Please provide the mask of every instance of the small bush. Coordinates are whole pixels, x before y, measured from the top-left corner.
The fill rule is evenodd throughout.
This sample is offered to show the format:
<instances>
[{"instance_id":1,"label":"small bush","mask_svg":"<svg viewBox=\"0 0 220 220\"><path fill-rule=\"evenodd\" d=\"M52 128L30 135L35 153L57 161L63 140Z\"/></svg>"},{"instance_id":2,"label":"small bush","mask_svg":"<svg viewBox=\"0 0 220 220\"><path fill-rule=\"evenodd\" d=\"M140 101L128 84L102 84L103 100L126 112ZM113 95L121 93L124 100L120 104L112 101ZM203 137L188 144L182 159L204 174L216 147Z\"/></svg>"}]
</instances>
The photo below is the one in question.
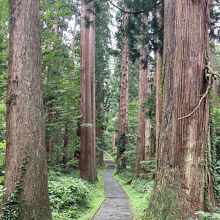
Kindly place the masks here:
<instances>
[{"instance_id":1,"label":"small bush","mask_svg":"<svg viewBox=\"0 0 220 220\"><path fill-rule=\"evenodd\" d=\"M153 181L145 180L147 179L136 178L138 179L134 179L131 184L131 185L135 190L138 193L143 193L143 195L149 192L149 191L151 192L152 191L154 182Z\"/></svg>"},{"instance_id":2,"label":"small bush","mask_svg":"<svg viewBox=\"0 0 220 220\"><path fill-rule=\"evenodd\" d=\"M77 211L82 207L86 207L89 200L89 184L84 181L80 179L68 176L63 176L55 175L53 172L49 177L49 193L51 206L52 210L53 218L59 220L59 219L66 220L73 219L77 217Z\"/></svg>"}]
</instances>

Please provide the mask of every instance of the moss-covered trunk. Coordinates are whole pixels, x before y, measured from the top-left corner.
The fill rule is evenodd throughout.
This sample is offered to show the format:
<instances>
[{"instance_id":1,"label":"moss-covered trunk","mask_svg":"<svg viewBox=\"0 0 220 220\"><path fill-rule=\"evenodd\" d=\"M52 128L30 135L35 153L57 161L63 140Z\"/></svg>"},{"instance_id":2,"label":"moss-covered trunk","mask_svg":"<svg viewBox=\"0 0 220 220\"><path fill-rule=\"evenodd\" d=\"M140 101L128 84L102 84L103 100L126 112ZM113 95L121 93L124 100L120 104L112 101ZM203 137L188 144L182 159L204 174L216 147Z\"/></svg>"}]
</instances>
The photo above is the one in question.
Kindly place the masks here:
<instances>
[{"instance_id":1,"label":"moss-covered trunk","mask_svg":"<svg viewBox=\"0 0 220 220\"><path fill-rule=\"evenodd\" d=\"M204 0L184 0L180 1L174 0L165 0L164 13L164 50L163 54L164 64L164 83L160 86L163 88L162 101L162 119L158 149L157 150L157 170L156 181L145 219L170 219L184 219L193 215L196 210L205 210L205 201L204 197L206 181L210 183L209 175L205 167L206 163L205 153L207 149L207 144L206 144L208 125L210 119L209 115L209 95L204 99L196 112L189 117L179 120L179 118L192 112L199 102L201 95L205 93L207 86L207 82L204 76L206 50L207 46L209 9L208 1ZM209 189L212 190L212 186L209 184Z\"/></svg>"}]
</instances>

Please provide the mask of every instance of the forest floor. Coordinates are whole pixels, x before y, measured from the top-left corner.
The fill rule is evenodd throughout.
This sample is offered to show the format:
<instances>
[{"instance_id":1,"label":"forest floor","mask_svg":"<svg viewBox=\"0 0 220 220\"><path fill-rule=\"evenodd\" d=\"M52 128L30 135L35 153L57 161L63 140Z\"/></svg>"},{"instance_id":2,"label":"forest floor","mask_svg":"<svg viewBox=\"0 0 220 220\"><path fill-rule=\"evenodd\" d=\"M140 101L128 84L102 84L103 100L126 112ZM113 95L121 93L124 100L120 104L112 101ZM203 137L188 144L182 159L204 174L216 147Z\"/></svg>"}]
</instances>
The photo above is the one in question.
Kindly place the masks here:
<instances>
[{"instance_id":1,"label":"forest floor","mask_svg":"<svg viewBox=\"0 0 220 220\"><path fill-rule=\"evenodd\" d=\"M93 220L104 220L102 219L109 220L114 220L118 219L123 220L128 220L133 218L132 213L130 209L130 204L128 199L124 192L119 184L112 175L114 171L114 165L111 161L108 156L104 156L106 157L107 168L105 172L104 172L102 176L104 180L105 186L105 194L106 198L105 201L99 210L94 217Z\"/></svg>"}]
</instances>

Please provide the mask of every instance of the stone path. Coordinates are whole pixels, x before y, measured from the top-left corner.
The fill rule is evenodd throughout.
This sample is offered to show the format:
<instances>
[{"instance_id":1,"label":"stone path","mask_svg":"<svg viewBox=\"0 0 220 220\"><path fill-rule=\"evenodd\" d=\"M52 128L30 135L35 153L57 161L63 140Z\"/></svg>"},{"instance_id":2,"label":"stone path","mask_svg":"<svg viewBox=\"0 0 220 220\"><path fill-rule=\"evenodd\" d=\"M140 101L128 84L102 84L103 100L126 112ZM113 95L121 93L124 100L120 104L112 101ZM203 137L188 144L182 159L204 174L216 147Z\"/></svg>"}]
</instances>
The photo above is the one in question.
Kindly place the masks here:
<instances>
[{"instance_id":1,"label":"stone path","mask_svg":"<svg viewBox=\"0 0 220 220\"><path fill-rule=\"evenodd\" d=\"M104 172L102 176L104 180L105 186L105 194L106 198L105 201L99 210L94 217L93 220L118 220L116 219L125 220L131 220L132 218L132 214L131 214L129 201L118 182L116 181L112 175L112 174L114 170L114 165L111 161L106 155L106 159L105 160L107 164L107 168L105 172Z\"/></svg>"}]
</instances>

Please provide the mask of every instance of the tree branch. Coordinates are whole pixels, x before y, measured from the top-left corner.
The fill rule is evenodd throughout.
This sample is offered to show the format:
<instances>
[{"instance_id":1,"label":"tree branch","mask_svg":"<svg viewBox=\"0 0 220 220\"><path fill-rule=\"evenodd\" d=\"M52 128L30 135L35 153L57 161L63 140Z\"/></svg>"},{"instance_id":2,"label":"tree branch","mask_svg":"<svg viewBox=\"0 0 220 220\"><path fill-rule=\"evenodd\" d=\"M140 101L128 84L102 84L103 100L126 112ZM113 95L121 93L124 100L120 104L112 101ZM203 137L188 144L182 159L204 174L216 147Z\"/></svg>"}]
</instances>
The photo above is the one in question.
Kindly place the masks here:
<instances>
[{"instance_id":1,"label":"tree branch","mask_svg":"<svg viewBox=\"0 0 220 220\"><path fill-rule=\"evenodd\" d=\"M148 7L143 10L137 11L132 11L134 12L130 11L127 11L121 8L117 5L115 4L110 0L105 0L108 2L113 6L121 11L121 12L129 14L135 14L133 15L138 14L140 14L145 12L150 9L152 9L161 4L161 2L159 2L154 5L150 7Z\"/></svg>"},{"instance_id":2,"label":"tree branch","mask_svg":"<svg viewBox=\"0 0 220 220\"><path fill-rule=\"evenodd\" d=\"M155 35L161 32L162 30L163 32L163 28L161 28L157 31L152 33L147 33L150 35Z\"/></svg>"}]
</instances>

